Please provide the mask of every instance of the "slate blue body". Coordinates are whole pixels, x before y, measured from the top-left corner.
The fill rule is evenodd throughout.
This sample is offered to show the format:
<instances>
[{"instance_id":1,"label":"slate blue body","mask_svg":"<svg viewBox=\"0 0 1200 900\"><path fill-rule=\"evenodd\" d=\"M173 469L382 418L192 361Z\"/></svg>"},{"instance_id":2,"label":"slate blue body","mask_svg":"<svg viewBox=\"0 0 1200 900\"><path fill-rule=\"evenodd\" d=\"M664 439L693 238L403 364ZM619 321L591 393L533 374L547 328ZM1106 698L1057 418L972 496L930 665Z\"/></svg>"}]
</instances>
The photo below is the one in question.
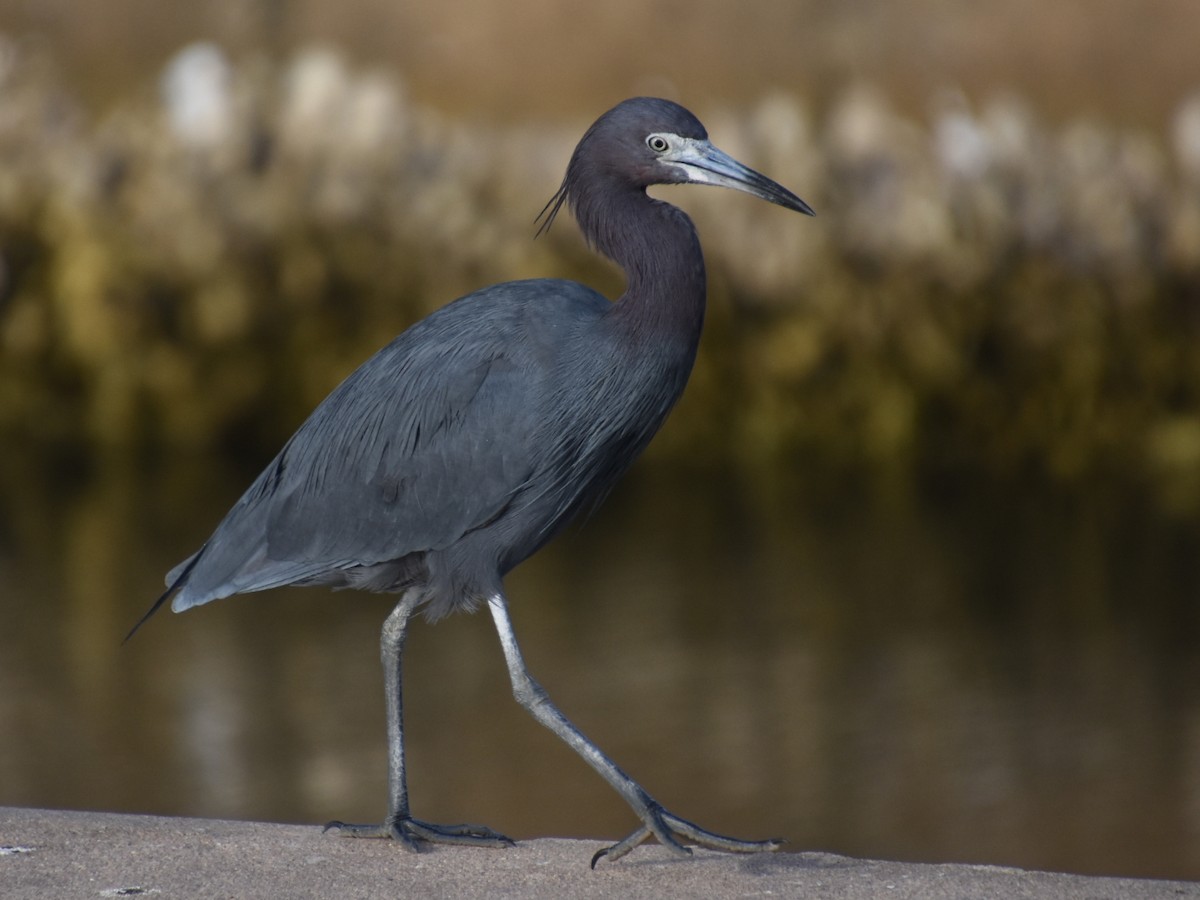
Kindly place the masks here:
<instances>
[{"instance_id":1,"label":"slate blue body","mask_svg":"<svg viewBox=\"0 0 1200 900\"><path fill-rule=\"evenodd\" d=\"M226 516L202 550L167 574L171 584L187 571L172 604L177 611L230 595L292 584L321 584L387 592L420 585L431 618L475 604L499 590L501 578L555 535L581 507L599 501L655 433L682 389L695 356L695 340L641 349L657 356L659 377L648 381L611 323L616 306L592 289L571 281L541 279L500 284L463 297L412 326L355 371L323 401ZM663 392L663 375L673 388Z\"/></svg>"}]
</instances>

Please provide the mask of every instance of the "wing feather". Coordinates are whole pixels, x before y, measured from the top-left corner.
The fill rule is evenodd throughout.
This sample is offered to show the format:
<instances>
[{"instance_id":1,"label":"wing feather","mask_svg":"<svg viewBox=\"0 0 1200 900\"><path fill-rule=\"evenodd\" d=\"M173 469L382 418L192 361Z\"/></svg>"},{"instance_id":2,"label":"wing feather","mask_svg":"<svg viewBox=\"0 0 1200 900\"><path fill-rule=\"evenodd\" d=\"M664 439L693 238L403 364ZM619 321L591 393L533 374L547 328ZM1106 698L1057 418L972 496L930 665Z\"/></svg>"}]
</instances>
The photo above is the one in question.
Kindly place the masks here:
<instances>
[{"instance_id":1,"label":"wing feather","mask_svg":"<svg viewBox=\"0 0 1200 900\"><path fill-rule=\"evenodd\" d=\"M473 326L467 297L411 327L352 374L325 399L235 505L200 552L172 604L176 611L232 594L316 579L323 573L399 559L408 554L447 547L467 533L496 519L531 477L536 459L537 416L554 373L531 341L528 303L496 304L485 330ZM191 562L190 558L170 573L177 578Z\"/></svg>"}]
</instances>

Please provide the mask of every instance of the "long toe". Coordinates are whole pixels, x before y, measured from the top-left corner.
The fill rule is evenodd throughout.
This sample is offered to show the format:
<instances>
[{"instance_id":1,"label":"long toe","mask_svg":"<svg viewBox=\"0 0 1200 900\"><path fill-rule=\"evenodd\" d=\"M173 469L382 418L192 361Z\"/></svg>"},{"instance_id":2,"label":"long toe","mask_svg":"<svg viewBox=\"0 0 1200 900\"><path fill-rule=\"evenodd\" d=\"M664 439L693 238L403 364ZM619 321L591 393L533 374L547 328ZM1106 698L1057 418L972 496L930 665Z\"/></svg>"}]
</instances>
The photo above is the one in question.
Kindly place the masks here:
<instances>
[{"instance_id":1,"label":"long toe","mask_svg":"<svg viewBox=\"0 0 1200 900\"><path fill-rule=\"evenodd\" d=\"M591 860L591 868L595 868L600 860L616 861L641 844L655 838L674 852L683 855L690 854L687 843L715 851L735 853L756 853L776 851L785 842L780 839L751 841L732 838L708 831L657 806L648 809L647 822L617 843L598 851Z\"/></svg>"},{"instance_id":2,"label":"long toe","mask_svg":"<svg viewBox=\"0 0 1200 900\"><path fill-rule=\"evenodd\" d=\"M516 843L506 836L486 826L469 824L440 825L426 822L409 817L390 818L382 824L350 824L334 820L326 824L324 831L337 830L340 836L359 838L394 839L407 849L419 852L425 845L442 844L483 847L511 847Z\"/></svg>"},{"instance_id":3,"label":"long toe","mask_svg":"<svg viewBox=\"0 0 1200 900\"><path fill-rule=\"evenodd\" d=\"M426 843L489 847L510 847L515 845L514 841L506 836L485 826L472 824L438 825L412 819L402 820L404 830L411 836Z\"/></svg>"}]
</instances>

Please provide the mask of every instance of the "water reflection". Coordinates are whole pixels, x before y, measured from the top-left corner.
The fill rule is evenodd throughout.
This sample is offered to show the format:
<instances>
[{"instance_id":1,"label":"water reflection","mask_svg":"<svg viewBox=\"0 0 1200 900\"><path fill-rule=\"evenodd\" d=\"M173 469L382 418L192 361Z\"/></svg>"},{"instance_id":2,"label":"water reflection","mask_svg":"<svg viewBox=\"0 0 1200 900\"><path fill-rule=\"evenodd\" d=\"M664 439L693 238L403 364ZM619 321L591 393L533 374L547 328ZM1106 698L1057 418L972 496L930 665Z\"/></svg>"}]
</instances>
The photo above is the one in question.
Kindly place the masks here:
<instances>
[{"instance_id":1,"label":"water reflection","mask_svg":"<svg viewBox=\"0 0 1200 900\"><path fill-rule=\"evenodd\" d=\"M972 860L1097 872L1200 878L1200 697L1197 644L1200 537L1194 522L1163 519L1128 497L1065 498L1010 490L941 493L936 500L839 490L807 498L706 476L674 474L645 464L586 528L569 533L510 579L514 618L532 669L571 717L668 806L715 828L750 837L785 835L793 845L884 857ZM163 466L92 462L88 469L28 456L5 461L0 487L0 803L312 822L378 819L385 801L385 749L376 642L389 599L315 589L258 594L155 620L126 647L119 639L157 593L162 573L199 543L252 474L196 459ZM632 826L627 808L574 755L512 703L501 656L486 615L416 626L407 667L413 800L420 815L436 820L479 820L518 837L548 834L615 837Z\"/></svg>"}]
</instances>

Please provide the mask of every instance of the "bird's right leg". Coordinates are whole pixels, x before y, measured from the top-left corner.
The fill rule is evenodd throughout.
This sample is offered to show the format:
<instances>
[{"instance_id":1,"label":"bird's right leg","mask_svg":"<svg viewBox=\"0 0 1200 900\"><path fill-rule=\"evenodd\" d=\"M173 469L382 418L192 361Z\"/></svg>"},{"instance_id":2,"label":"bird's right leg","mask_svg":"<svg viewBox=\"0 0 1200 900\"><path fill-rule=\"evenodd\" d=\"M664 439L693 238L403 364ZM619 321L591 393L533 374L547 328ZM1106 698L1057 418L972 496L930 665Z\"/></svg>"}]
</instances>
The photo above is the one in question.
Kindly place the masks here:
<instances>
[{"instance_id":1,"label":"bird's right leg","mask_svg":"<svg viewBox=\"0 0 1200 900\"><path fill-rule=\"evenodd\" d=\"M384 623L381 640L381 655L385 678L389 759L389 813L382 825L361 825L332 821L325 826L325 830L336 829L343 835L351 837L395 839L411 850L419 850L423 843L437 843L493 847L512 846L513 841L485 826L464 824L438 825L415 819L410 815L405 763L402 691L402 656L409 621L418 603L419 591L407 591Z\"/></svg>"},{"instance_id":2,"label":"bird's right leg","mask_svg":"<svg viewBox=\"0 0 1200 900\"><path fill-rule=\"evenodd\" d=\"M592 857L592 869L602 859L617 860L653 837L673 852L686 855L692 853L685 844L692 843L710 850L737 853L756 853L774 851L781 846L782 840L740 840L708 831L666 810L607 756L558 710L542 687L530 676L515 637L506 599L499 593L488 601L507 664L515 698L542 724L552 731L571 747L621 795L644 823L626 838L611 846L600 850Z\"/></svg>"}]
</instances>

